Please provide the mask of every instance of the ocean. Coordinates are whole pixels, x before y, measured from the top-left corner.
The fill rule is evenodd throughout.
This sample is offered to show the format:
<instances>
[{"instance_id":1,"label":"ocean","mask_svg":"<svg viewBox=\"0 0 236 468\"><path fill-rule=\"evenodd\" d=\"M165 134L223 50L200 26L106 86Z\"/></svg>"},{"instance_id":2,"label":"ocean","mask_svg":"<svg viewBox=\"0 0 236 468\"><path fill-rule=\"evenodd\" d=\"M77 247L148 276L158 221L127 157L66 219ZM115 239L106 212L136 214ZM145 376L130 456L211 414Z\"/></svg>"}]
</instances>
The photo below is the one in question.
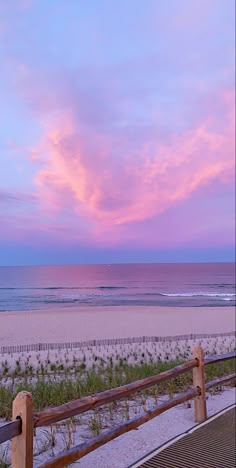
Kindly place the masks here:
<instances>
[{"instance_id":1,"label":"ocean","mask_svg":"<svg viewBox=\"0 0 236 468\"><path fill-rule=\"evenodd\" d=\"M128 264L94 265L37 266L15 267L0 267L0 312L9 311L55 309L87 307L127 305L148 305L181 307L194 306L198 307L235 306L235 263L191 263L169 264Z\"/></svg>"}]
</instances>

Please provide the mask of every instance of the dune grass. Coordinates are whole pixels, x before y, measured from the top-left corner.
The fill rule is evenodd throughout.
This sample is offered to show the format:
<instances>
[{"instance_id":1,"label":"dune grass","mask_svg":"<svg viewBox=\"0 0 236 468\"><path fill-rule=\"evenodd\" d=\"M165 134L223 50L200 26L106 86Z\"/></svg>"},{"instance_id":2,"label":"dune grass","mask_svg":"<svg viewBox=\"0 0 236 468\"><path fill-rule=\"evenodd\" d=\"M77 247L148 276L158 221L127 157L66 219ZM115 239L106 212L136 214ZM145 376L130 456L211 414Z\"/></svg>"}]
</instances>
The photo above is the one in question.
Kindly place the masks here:
<instances>
[{"instance_id":1,"label":"dune grass","mask_svg":"<svg viewBox=\"0 0 236 468\"><path fill-rule=\"evenodd\" d=\"M5 373L0 379L0 417L6 420L12 419L12 403L18 392L25 390L32 393L35 411L40 411L46 408L60 405L69 401L91 395L166 371L183 363L187 359L177 359L163 362L144 361L131 364L124 360L120 360L115 365L113 360L110 360L108 365L96 360L96 366L89 367L75 363L74 368L65 366L61 364L50 366L46 370L42 365L41 372L37 368L22 369L18 363L17 373L15 369L7 377ZM59 451L68 449L75 444L74 434L77 430L82 433L84 438L98 435L107 428L126 421L158 404L164 395L171 397L180 391L186 390L192 386L192 372L190 371L184 374L149 388L119 402L114 402L86 413L50 426L39 433L35 432L35 442L34 457L44 457L54 455ZM205 367L207 381L235 372L236 360L231 360L215 364L211 364ZM0 468L10 467L10 443L0 451ZM215 393L222 390L222 386L213 388L210 392ZM236 381L229 384L235 385Z\"/></svg>"},{"instance_id":2,"label":"dune grass","mask_svg":"<svg viewBox=\"0 0 236 468\"><path fill-rule=\"evenodd\" d=\"M12 403L17 393L23 390L31 392L33 397L35 411L39 411L49 406L58 406L71 400L80 398L129 383L139 379L151 376L172 368L184 362L179 360L174 361L151 363L139 363L132 365L122 362L116 365L111 364L105 368L102 365L95 369L78 368L74 374L64 372L55 368L53 373L48 374L44 373L25 375L23 379L16 378L12 378L11 383L6 385L2 380L0 384L0 417L9 420L12 413ZM189 388L192 384L192 373L188 372L180 376L152 387L143 392L144 397L166 394L171 396L179 391ZM206 366L206 381L228 374L235 372L235 360L232 360Z\"/></svg>"}]
</instances>

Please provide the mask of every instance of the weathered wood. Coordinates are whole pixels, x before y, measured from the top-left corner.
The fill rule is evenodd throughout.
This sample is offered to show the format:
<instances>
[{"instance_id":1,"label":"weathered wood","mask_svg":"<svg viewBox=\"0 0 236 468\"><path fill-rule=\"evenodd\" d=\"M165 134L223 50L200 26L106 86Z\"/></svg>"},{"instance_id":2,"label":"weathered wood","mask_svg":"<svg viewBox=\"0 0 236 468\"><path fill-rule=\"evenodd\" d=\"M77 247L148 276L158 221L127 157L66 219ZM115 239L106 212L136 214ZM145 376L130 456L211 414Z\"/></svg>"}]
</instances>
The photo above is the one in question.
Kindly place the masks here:
<instances>
[{"instance_id":1,"label":"weathered wood","mask_svg":"<svg viewBox=\"0 0 236 468\"><path fill-rule=\"evenodd\" d=\"M81 399L75 400L57 407L51 408L34 414L34 427L38 427L48 425L79 414L84 412L123 398L161 382L168 380L186 372L187 371L192 369L197 366L197 362L195 359L186 363L164 372L129 384L99 393L97 395L85 397Z\"/></svg>"},{"instance_id":2,"label":"weathered wood","mask_svg":"<svg viewBox=\"0 0 236 468\"><path fill-rule=\"evenodd\" d=\"M21 420L17 420L8 423L0 427L0 444L4 442L12 439L17 436L21 434Z\"/></svg>"},{"instance_id":3,"label":"weathered wood","mask_svg":"<svg viewBox=\"0 0 236 468\"><path fill-rule=\"evenodd\" d=\"M41 468L59 468L75 461L116 437L137 427L172 407L190 399L194 398L195 416L195 421L200 422L205 420L207 416L206 411L206 404L205 391L215 386L219 385L236 378L236 373L213 380L205 385L204 368L204 364L209 364L235 358L235 352L226 354L219 356L210 356L204 360L203 349L199 346L193 350L193 360L157 375L144 379L88 397L73 401L55 408L50 408L42 412L33 414L33 404L31 395L26 392L19 393L13 403L13 417L14 421L0 428L0 443L4 442L13 438L12 447L12 468L33 468L33 426L37 427L51 424L106 404L129 396L134 393L145 389L151 386L175 377L192 369L193 371L193 382L194 388L160 405L144 414L101 435L90 441L73 448L63 454L58 456L41 466Z\"/></svg>"},{"instance_id":4,"label":"weathered wood","mask_svg":"<svg viewBox=\"0 0 236 468\"><path fill-rule=\"evenodd\" d=\"M13 419L21 418L22 428L21 434L17 437L13 439L12 444L12 468L33 468L33 403L31 394L22 390L16 397L13 403Z\"/></svg>"},{"instance_id":5,"label":"weathered wood","mask_svg":"<svg viewBox=\"0 0 236 468\"><path fill-rule=\"evenodd\" d=\"M90 346L116 345L119 344L129 344L147 342L161 342L181 340L193 340L198 339L211 338L221 336L235 336L235 332L223 332L225 333L201 334L194 334L171 336L161 337L163 336L152 336L125 338L120 338L101 340L92 340L81 342L59 343L42 343L32 344L13 346L2 346L0 349L0 353L15 353L27 351L27 352L32 351L47 350L51 349L78 348Z\"/></svg>"},{"instance_id":6,"label":"weathered wood","mask_svg":"<svg viewBox=\"0 0 236 468\"><path fill-rule=\"evenodd\" d=\"M202 348L203 347L199 346L194 348L193 353L193 358L198 362L198 366L193 369L193 384L194 388L199 388L201 393L194 399L195 422L201 422L206 420L207 416L206 402L205 387L205 383L204 360L204 353Z\"/></svg>"},{"instance_id":7,"label":"weathered wood","mask_svg":"<svg viewBox=\"0 0 236 468\"><path fill-rule=\"evenodd\" d=\"M207 383L206 384L206 390L208 390L213 387L216 386L217 386L230 381L231 380L236 379L236 373L235 373L228 375L211 381Z\"/></svg>"},{"instance_id":8,"label":"weathered wood","mask_svg":"<svg viewBox=\"0 0 236 468\"><path fill-rule=\"evenodd\" d=\"M153 410L149 410L144 414L118 426L115 428L100 435L88 442L83 443L71 449L41 465L39 468L62 468L78 460L89 453L117 437L127 432L136 428L171 408L193 398L200 393L200 389L196 388L179 395L159 405Z\"/></svg>"},{"instance_id":9,"label":"weathered wood","mask_svg":"<svg viewBox=\"0 0 236 468\"><path fill-rule=\"evenodd\" d=\"M236 352L230 352L221 355L217 355L209 356L208 357L204 359L204 365L207 365L219 362L222 362L226 360L235 359L236 357Z\"/></svg>"}]
</instances>

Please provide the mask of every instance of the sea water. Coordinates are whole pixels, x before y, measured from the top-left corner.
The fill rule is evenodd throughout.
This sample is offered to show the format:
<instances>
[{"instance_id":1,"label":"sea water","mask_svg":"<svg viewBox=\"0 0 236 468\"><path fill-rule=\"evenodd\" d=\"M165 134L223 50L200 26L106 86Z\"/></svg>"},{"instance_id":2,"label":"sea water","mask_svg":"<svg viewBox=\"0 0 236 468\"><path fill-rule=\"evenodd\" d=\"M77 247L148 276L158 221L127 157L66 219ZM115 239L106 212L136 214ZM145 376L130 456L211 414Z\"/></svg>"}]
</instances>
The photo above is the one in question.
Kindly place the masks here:
<instances>
[{"instance_id":1,"label":"sea water","mask_svg":"<svg viewBox=\"0 0 236 468\"><path fill-rule=\"evenodd\" d=\"M78 309L84 307L132 305L180 306L213 307L220 306L225 307L235 305L235 263L188 263L174 264L168 263L166 264L133 264L91 265L39 266L13 267L0 267L0 312L9 311L56 309L69 307Z\"/></svg>"}]
</instances>

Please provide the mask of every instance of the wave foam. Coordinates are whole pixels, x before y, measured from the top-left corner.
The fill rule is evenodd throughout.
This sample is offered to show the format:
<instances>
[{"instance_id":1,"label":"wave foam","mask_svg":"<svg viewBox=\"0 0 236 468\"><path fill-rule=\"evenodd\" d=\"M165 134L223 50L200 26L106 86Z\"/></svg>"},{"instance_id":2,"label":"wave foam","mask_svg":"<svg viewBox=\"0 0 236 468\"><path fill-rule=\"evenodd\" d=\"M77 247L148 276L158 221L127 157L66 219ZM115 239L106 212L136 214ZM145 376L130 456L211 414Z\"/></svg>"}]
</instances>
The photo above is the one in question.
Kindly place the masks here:
<instances>
[{"instance_id":1,"label":"wave foam","mask_svg":"<svg viewBox=\"0 0 236 468\"><path fill-rule=\"evenodd\" d=\"M235 297L236 295L235 293L221 293L203 292L191 292L187 293L161 293L161 295L171 297L214 297L227 298L227 300L231 300L230 299Z\"/></svg>"}]
</instances>

